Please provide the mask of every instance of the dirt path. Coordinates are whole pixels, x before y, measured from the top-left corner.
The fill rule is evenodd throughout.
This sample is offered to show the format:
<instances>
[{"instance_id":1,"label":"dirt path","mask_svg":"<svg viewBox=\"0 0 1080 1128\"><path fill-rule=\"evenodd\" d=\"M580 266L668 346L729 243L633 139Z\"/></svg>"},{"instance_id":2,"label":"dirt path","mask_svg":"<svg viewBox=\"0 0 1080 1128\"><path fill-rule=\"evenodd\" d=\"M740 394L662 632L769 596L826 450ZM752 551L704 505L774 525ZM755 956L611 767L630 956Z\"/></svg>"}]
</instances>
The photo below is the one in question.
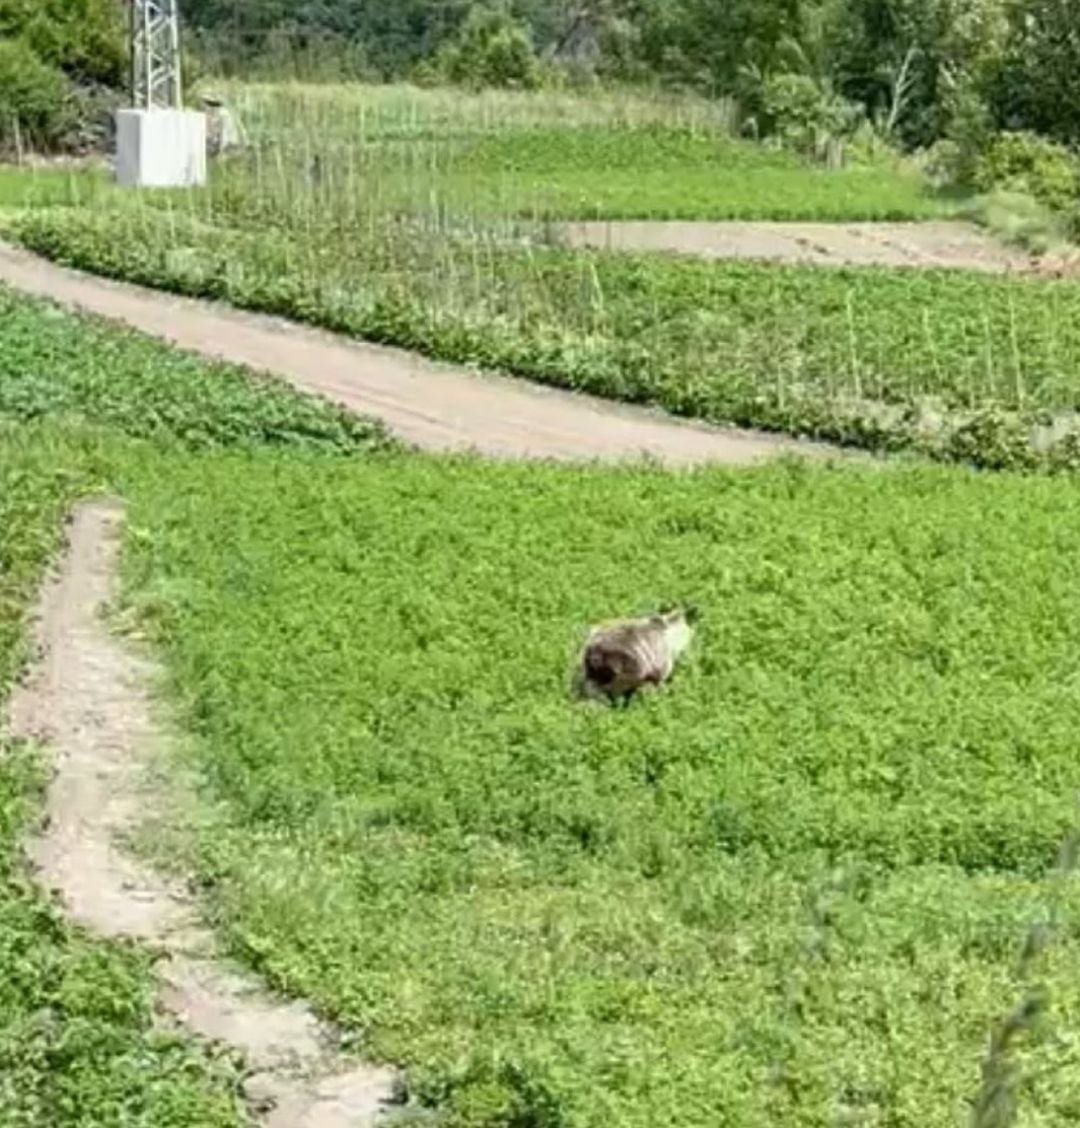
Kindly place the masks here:
<instances>
[{"instance_id":1,"label":"dirt path","mask_svg":"<svg viewBox=\"0 0 1080 1128\"><path fill-rule=\"evenodd\" d=\"M666 251L713 259L748 259L838 266L842 265L963 269L993 273L1032 272L1032 259L1024 252L1009 248L971 224L951 221L892 223L825 223L600 221L555 225L554 238L568 246L647 252Z\"/></svg>"},{"instance_id":2,"label":"dirt path","mask_svg":"<svg viewBox=\"0 0 1080 1128\"><path fill-rule=\"evenodd\" d=\"M101 620L98 609L111 597L121 510L96 502L78 508L69 531L69 547L58 574L46 585L39 610L38 641L42 656L28 683L13 696L11 719L15 735L46 741L54 756L56 773L48 792L46 828L29 850L43 884L57 891L71 919L101 936L133 938L162 953L156 967L159 1004L173 1020L199 1036L224 1042L241 1051L253 1072L245 1087L253 1112L265 1128L370 1128L393 1098L394 1075L388 1070L348 1063L334 1050L334 1037L303 1004L271 1000L252 979L227 967L214 957L214 942L185 889L154 874L121 849L118 841L146 814L144 771L163 740L153 720L146 686L155 671L112 637Z\"/></svg>"},{"instance_id":3,"label":"dirt path","mask_svg":"<svg viewBox=\"0 0 1080 1128\"><path fill-rule=\"evenodd\" d=\"M506 378L476 375L467 369L438 365L401 350L367 345L284 321L104 280L54 265L20 250L0 245L0 280L24 291L117 320L190 350L277 374L302 390L323 395L354 410L381 418L400 438L430 450L474 449L498 457L619 460L647 453L672 466L709 462L746 464L787 451L819 456L830 452L825 446L777 436L683 422L662 414Z\"/></svg>"}]
</instances>

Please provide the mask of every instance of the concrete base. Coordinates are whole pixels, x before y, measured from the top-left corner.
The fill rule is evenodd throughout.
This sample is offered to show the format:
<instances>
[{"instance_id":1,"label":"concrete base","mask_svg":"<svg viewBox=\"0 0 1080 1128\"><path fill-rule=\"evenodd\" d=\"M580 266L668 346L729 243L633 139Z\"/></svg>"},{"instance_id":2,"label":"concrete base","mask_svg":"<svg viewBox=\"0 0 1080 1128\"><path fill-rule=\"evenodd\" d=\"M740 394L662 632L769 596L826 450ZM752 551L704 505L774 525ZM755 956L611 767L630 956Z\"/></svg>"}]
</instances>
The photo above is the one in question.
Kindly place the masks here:
<instances>
[{"instance_id":1,"label":"concrete base","mask_svg":"<svg viewBox=\"0 0 1080 1128\"><path fill-rule=\"evenodd\" d=\"M207 182L207 128L205 115L199 112L167 109L144 110L124 109L116 112L116 179L121 186L174 188L201 186Z\"/></svg>"}]
</instances>

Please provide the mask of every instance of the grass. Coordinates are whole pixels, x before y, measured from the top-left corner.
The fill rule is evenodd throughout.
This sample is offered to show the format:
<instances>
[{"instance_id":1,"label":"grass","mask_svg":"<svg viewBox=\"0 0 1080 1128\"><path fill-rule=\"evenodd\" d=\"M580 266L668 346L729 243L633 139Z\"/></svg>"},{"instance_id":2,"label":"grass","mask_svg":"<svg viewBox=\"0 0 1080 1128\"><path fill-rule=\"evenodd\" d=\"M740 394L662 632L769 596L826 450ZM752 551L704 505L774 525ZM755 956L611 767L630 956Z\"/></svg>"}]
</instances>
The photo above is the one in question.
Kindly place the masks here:
<instances>
[{"instance_id":1,"label":"grass","mask_svg":"<svg viewBox=\"0 0 1080 1128\"><path fill-rule=\"evenodd\" d=\"M283 384L264 377L254 379L245 370L164 348L149 338L99 321L73 319L55 306L31 303L0 286L0 321L5 329L0 356L0 416L22 423L59 417L73 424L112 429L134 439L175 439L189 447L208 448L236 445L284 446L294 449L311 448L350 453L388 443L380 423L355 417L336 407L295 394Z\"/></svg>"},{"instance_id":2,"label":"grass","mask_svg":"<svg viewBox=\"0 0 1080 1128\"><path fill-rule=\"evenodd\" d=\"M477 94L398 87L274 85L229 85L223 92L244 126L251 148L248 156L216 166L207 195L214 206L239 194L249 198L287 191L290 182L305 182L316 163L323 188L320 211L353 217L376 206L426 215L433 210L497 227L504 219L648 219L901 220L939 217L947 210L916 171L895 158L858 160L833 171L736 136L737 114L729 103L633 92L552 93L492 92ZM94 203L115 195L100 170L0 170L0 208Z\"/></svg>"},{"instance_id":3,"label":"grass","mask_svg":"<svg viewBox=\"0 0 1080 1128\"><path fill-rule=\"evenodd\" d=\"M383 223L338 227L297 206L255 217L241 196L232 215L144 208L35 211L19 221L19 238L48 257L96 272L306 320L340 331L607 397L649 403L701 419L796 432L877 449L915 449L940 458L988 466L1075 465L1078 439L1075 414L1080 394L1080 286L1075 282L1038 282L969 272L831 269L507 246Z\"/></svg>"},{"instance_id":4,"label":"grass","mask_svg":"<svg viewBox=\"0 0 1080 1128\"><path fill-rule=\"evenodd\" d=\"M373 195L384 205L424 213L434 209L492 224L505 216L526 220L623 219L748 220L907 220L939 217L946 212L915 174L885 164L855 165L833 171L807 163L796 156L719 133L652 124L638 127L548 126L525 130L425 138L408 137L368 141L308 136L283 152L280 136L242 163L221 169L213 194L239 190L252 195L252 182L280 176L282 162L299 181L318 160L320 177L332 210L369 206Z\"/></svg>"},{"instance_id":5,"label":"grass","mask_svg":"<svg viewBox=\"0 0 1080 1128\"><path fill-rule=\"evenodd\" d=\"M418 181L449 212L533 219L784 220L844 221L859 220L905 220L940 217L944 210L915 175L881 165L853 166L834 171L808 164L792 154L723 136L654 126L630 130L546 128L527 132L496 134L453 145L434 157L436 173ZM407 177L411 186L418 184L415 172ZM413 186L413 199L422 199Z\"/></svg>"},{"instance_id":6,"label":"grass","mask_svg":"<svg viewBox=\"0 0 1080 1128\"><path fill-rule=\"evenodd\" d=\"M203 365L153 342L0 292L0 704L27 660L26 616L42 571L57 549L64 514L77 497L118 484L120 473L173 449L278 448L285 446L337 456L384 445L379 429L223 366ZM65 923L57 907L29 880L19 843L37 819L47 772L36 749L0 736L0 1015L0 1124L14 1128L240 1128L237 1063L155 1028L149 956L129 946L96 942Z\"/></svg>"},{"instance_id":7,"label":"grass","mask_svg":"<svg viewBox=\"0 0 1080 1128\"><path fill-rule=\"evenodd\" d=\"M0 209L19 209L28 207L72 205L89 202L109 186L103 173L89 169L16 168L0 166Z\"/></svg>"},{"instance_id":8,"label":"grass","mask_svg":"<svg viewBox=\"0 0 1080 1128\"><path fill-rule=\"evenodd\" d=\"M737 137L737 112L729 103L633 92L488 92L478 95L403 87L310 87L285 83L275 86L233 85L227 93L253 145L254 157L236 173L251 195L255 179L262 191L284 170L318 157L326 181L335 184L333 208L365 209L373 196L424 212L434 206L491 221L502 217L578 219L923 219L943 212L919 175L895 161L878 161L830 171Z\"/></svg>"},{"instance_id":9,"label":"grass","mask_svg":"<svg viewBox=\"0 0 1080 1128\"><path fill-rule=\"evenodd\" d=\"M471 96L456 92L358 86L322 88L283 84L277 86L237 85L227 92L252 142L253 155L218 178L223 189L262 196L282 174L301 179L316 159L326 191L320 207L339 213L370 208L372 200L424 214L433 208L495 224L507 216L525 219L778 219L801 220L917 219L943 215L943 208L918 174L897 161L877 160L832 171L736 137L737 114L729 103L628 93L492 93Z\"/></svg>"},{"instance_id":10,"label":"grass","mask_svg":"<svg viewBox=\"0 0 1080 1128\"><path fill-rule=\"evenodd\" d=\"M0 653L8 682L22 660L25 608L71 497L105 484L128 499L124 620L151 637L167 666L169 703L185 734L175 765L201 782L193 825L170 828L230 949L286 991L305 994L342 1023L351 1047L406 1067L412 1111L446 1128L686 1128L847 1125L928 1128L989 1123L987 1093L1004 1076L1029 1123L1064 1128L1080 1118L1077 884L1054 873L1059 843L1074 821L1079 501L1069 480L930 467L778 466L740 472L504 465L396 451L374 426L98 324L0 294L0 462L19 517L0 522ZM394 90L355 126L333 97L304 91L266 117L283 140L257 145L263 164L195 200L36 210L16 222L29 246L94 270L291 315L437 354L681 411L1000 465L1033 465L1030 429L1075 404L1077 290L968 276L763 268L499 247L482 217L446 207L453 191L404 216L388 163L378 175L385 199L370 208L337 178L362 169L350 130L403 163L453 147L454 160L507 171L506 201L555 135L537 100L465 101ZM0 758L0 949L33 987L2 992L0 1096L28 1122L118 1125L231 1125L234 1066L149 1032L145 962L68 930L26 880L14 846L39 797L40 764L27 749ZM670 690L621 713L568 700L567 671L585 623L669 600L692 600L704 613L700 637ZM647 103L588 110L618 157L658 122ZM320 114L336 121L343 146L320 185L304 181ZM667 129L696 161L700 119ZM1075 439L1050 449L1052 465L1072 465ZM577 193L575 156L556 185Z\"/></svg>"},{"instance_id":11,"label":"grass","mask_svg":"<svg viewBox=\"0 0 1080 1128\"><path fill-rule=\"evenodd\" d=\"M428 458L390 449L368 430L344 439L338 413L276 390L274 407L232 368L202 366L159 345L7 295L0 310L1 453L22 519L4 521L6 621L18 623L70 497L103 483L128 499L124 619L153 638L168 667L171 708L190 737L176 749L177 766L202 781L187 859L230 948L289 992L304 992L343 1023L352 1047L405 1065L413 1108L446 1128L871 1124L933 1128L956 1125L976 1100L991 1030L1035 991L1046 1003L1039 1022L1000 1026L994 1069L1015 1065L1021 1112L1049 1128L1076 1123L1080 1090L1071 1033L1080 1017L1076 881L1052 873L1074 792L1077 495L1068 481L912 467L872 470L786 464L753 471L681 474ZM87 1090L94 1116L69 1124L229 1125L228 1078L189 1045L160 1046L146 1030L146 973L139 957L70 933L26 883L12 846L41 786L35 761L7 757L0 768L7 821L2 856L24 924L0 914L0 944L40 995L1 992L14 1032L31 1026L58 978L28 955L46 948L71 967L69 995L90 1007L107 1048L96 1055L74 1039L79 1013L54 1007L47 1032L66 1052L29 1052L5 1078L4 1100ZM567 668L586 622L668 599L694 600L704 612L701 636L670 690L623 713L570 701ZM1041 923L1050 942L1022 961L1023 936ZM137 1111L125 1120L110 1101L117 1092Z\"/></svg>"}]
</instances>

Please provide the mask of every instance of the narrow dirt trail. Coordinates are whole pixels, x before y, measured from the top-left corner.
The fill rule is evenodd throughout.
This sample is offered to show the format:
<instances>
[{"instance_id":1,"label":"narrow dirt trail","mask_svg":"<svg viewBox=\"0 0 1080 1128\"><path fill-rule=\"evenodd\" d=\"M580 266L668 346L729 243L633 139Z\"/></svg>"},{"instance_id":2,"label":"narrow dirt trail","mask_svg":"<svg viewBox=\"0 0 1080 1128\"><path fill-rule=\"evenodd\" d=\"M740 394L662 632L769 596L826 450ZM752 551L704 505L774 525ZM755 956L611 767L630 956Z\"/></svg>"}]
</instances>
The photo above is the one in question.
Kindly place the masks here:
<instances>
[{"instance_id":1,"label":"narrow dirt trail","mask_svg":"<svg viewBox=\"0 0 1080 1128\"><path fill-rule=\"evenodd\" d=\"M150 871L122 848L122 839L144 818L149 802L144 773L164 743L147 695L154 668L110 635L98 611L112 596L122 510L100 501L78 507L69 531L69 546L57 573L45 586L39 607L37 641L41 656L27 683L12 697L11 722L15 735L44 742L54 758L55 774L48 791L46 827L28 849L41 883L57 892L70 919L103 937L136 939L161 954L155 966L159 1006L171 1020L198 1036L226 1043L242 1053L252 1073L244 1086L252 1113L263 1128L372 1128L393 1100L395 1076L390 1070L348 1062L336 1051L334 1032L323 1026L303 1003L273 1000L252 979L216 959L214 941L185 887Z\"/></svg>"},{"instance_id":2,"label":"narrow dirt trail","mask_svg":"<svg viewBox=\"0 0 1080 1128\"><path fill-rule=\"evenodd\" d=\"M361 343L285 321L102 279L53 264L19 250L0 244L0 281L23 291L113 319L187 349L280 376L301 390L319 394L358 412L381 418L398 437L428 450L475 450L495 457L614 461L648 454L673 467L704 463L748 464L786 452L820 456L837 453L826 446L763 433L717 428L677 420L660 412L626 406L508 378L478 375L466 369L439 365L404 351Z\"/></svg>"}]
</instances>

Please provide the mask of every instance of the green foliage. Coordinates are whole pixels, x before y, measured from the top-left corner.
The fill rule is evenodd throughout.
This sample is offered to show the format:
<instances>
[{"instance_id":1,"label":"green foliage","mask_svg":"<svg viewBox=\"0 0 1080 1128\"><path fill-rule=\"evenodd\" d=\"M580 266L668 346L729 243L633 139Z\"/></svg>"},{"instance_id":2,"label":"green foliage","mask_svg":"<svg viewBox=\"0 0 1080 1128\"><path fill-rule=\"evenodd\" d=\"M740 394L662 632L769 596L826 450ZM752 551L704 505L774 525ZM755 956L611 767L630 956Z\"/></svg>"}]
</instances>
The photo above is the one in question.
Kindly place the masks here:
<instances>
[{"instance_id":1,"label":"green foliage","mask_svg":"<svg viewBox=\"0 0 1080 1128\"><path fill-rule=\"evenodd\" d=\"M974 186L984 192L996 188L1024 192L1046 206L1058 211L1067 211L1080 205L1080 163L1075 154L1062 146L1032 133L1001 133L992 139L978 161L974 176Z\"/></svg>"},{"instance_id":2,"label":"green foliage","mask_svg":"<svg viewBox=\"0 0 1080 1128\"><path fill-rule=\"evenodd\" d=\"M1080 146L1080 39L1077 35L1076 12L1069 0L1010 0L1010 29L1007 50L991 86L991 96L999 119L1010 129L1025 128L1048 134L1068 144Z\"/></svg>"},{"instance_id":3,"label":"green foliage","mask_svg":"<svg viewBox=\"0 0 1080 1128\"><path fill-rule=\"evenodd\" d=\"M782 73L769 77L763 84L761 98L764 113L772 134L784 145L796 152L819 157L823 155L828 141L839 138L853 131L858 115L855 107L825 90L809 75Z\"/></svg>"},{"instance_id":4,"label":"green foliage","mask_svg":"<svg viewBox=\"0 0 1080 1128\"><path fill-rule=\"evenodd\" d=\"M960 102L974 90L981 96L1000 59L1009 35L1005 12L1006 0L842 0L831 30L834 64L833 79L841 92L865 105L870 116L893 119L894 129L909 145L927 145L951 132Z\"/></svg>"},{"instance_id":5,"label":"green foliage","mask_svg":"<svg viewBox=\"0 0 1080 1128\"><path fill-rule=\"evenodd\" d=\"M282 0L245 0L242 21L232 0L185 0L184 9L205 51L229 74L249 72L347 77L372 69L384 78L419 73L429 79L451 68L454 81L493 86L536 82L536 55L573 76L656 83L738 98L752 117L760 116L763 85L780 75L800 75L844 101L856 103L861 114L912 149L927 146L950 134L964 98L974 97L992 109L996 128L1036 130L1072 144L1080 139L1080 56L1072 0L723 0L590 0L512 0L479 10L468 0L329 0L297 7ZM313 49L341 62L307 64ZM352 61L359 51L364 59L361 72Z\"/></svg>"},{"instance_id":6,"label":"green foliage","mask_svg":"<svg viewBox=\"0 0 1080 1128\"><path fill-rule=\"evenodd\" d=\"M18 145L35 146L51 146L56 144L73 124L74 104L70 85L61 71L41 60L23 39L0 40L0 147L7 148Z\"/></svg>"},{"instance_id":7,"label":"green foliage","mask_svg":"<svg viewBox=\"0 0 1080 1128\"><path fill-rule=\"evenodd\" d=\"M474 89L495 88L533 89L540 84L541 70L527 29L514 20L506 8L478 5L471 10L456 37L441 48L433 63L433 75L446 81Z\"/></svg>"},{"instance_id":8,"label":"green foliage","mask_svg":"<svg viewBox=\"0 0 1080 1128\"><path fill-rule=\"evenodd\" d=\"M1029 924L1045 919L1054 889L1045 878L1070 815L1078 705L1075 698L1077 493L1070 483L919 469L814 469L804 466L687 475L412 458L350 464L225 456L149 468L133 489L129 604L162 648L210 811L198 849L198 871L232 948L288 990L310 994L354 1031L359 1046L407 1065L411 1098L457 1128L514 1124L643 1128L833 1124L838 1112L903 1128L950 1128L975 1092L988 1028L1023 991L1012 970ZM703 611L699 639L669 689L623 712L573 702L565 692L569 665L586 623L668 599L692 599ZM1062 1033L1080 1020L1074 885L1060 904L1062 927L1037 971L1053 1002L1046 1027L1023 1038L1023 1113L1052 1128L1074 1123L1080 1088Z\"/></svg>"},{"instance_id":9,"label":"green foliage","mask_svg":"<svg viewBox=\"0 0 1080 1128\"><path fill-rule=\"evenodd\" d=\"M953 272L821 268L488 246L400 229L314 236L316 218L266 241L264 215L247 227L216 227L151 208L135 211L33 212L18 222L19 238L48 257L91 271L305 320L351 334L607 397L656 404L695 418L809 434L875 449L916 449L938 457L984 460L979 448L953 442L985 408L1001 408L1029 441L1015 466L1062 465L1077 424L1073 409L1080 370L1080 285ZM984 453L987 464L1000 465L996 444Z\"/></svg>"},{"instance_id":10,"label":"green foliage","mask_svg":"<svg viewBox=\"0 0 1080 1128\"><path fill-rule=\"evenodd\" d=\"M129 499L125 620L141 625L165 655L177 720L191 736L175 753L203 779L195 874L231 949L287 991L307 994L344 1023L353 1048L405 1065L415 1114L451 1127L698 1128L881 1122L901 1128L952 1128L976 1098L988 1034L1038 980L1042 1018L1017 1032L1007 1060L1021 1114L1049 1128L1067 1128L1080 1113L1080 1081L1065 1033L1080 1020L1076 883L1047 876L1071 815L1078 705L1074 685L1080 498L1069 481L910 467L776 465L758 470L681 473L417 457L331 458L337 443L259 442L266 407L250 402L251 436L190 443L184 415L169 408L154 445L130 443L101 424L142 435L166 383L197 400L208 434L231 437L240 393L226 371L38 303L5 300L0 336L0 390L25 368L30 414L11 398L0 411L0 622L21 619L71 498L107 479ZM40 796L40 765L22 749L0 754L0 1121L69 1128L235 1128L235 1071L151 1028L145 957L73 933L27 883L13 846ZM701 609L700 633L671 687L623 712L571 700L566 676L586 623L673 599ZM1017 968L1023 937L1040 924L1052 941ZM1010 432L987 417L979 426L1004 445ZM282 390L282 411L306 410Z\"/></svg>"},{"instance_id":11,"label":"green foliage","mask_svg":"<svg viewBox=\"0 0 1080 1128\"><path fill-rule=\"evenodd\" d=\"M437 194L455 212L542 218L849 220L931 218L941 210L917 177L881 163L827 171L799 159L793 152L770 149L718 133L659 126L646 128L551 128L496 134L449 148L437 175L411 168L406 178L416 199L423 189ZM807 117L787 116L781 128L790 146L815 155L833 135L832 124L843 130L842 115L820 117L813 109Z\"/></svg>"},{"instance_id":12,"label":"green foliage","mask_svg":"<svg viewBox=\"0 0 1080 1128\"><path fill-rule=\"evenodd\" d=\"M254 379L244 370L223 364L212 365L163 346L146 337L119 331L91 320L76 321L55 308L28 302L0 287L0 416L24 422L58 416L80 423L107 427L137 438L173 438L192 448L261 444L306 446L345 454L375 448L386 441L378 423L360 420L339 408L293 393L269 378Z\"/></svg>"},{"instance_id":13,"label":"green foliage","mask_svg":"<svg viewBox=\"0 0 1080 1128\"><path fill-rule=\"evenodd\" d=\"M94 82L114 86L122 84L126 63L124 8L114 0L0 0L0 40L22 38L41 61L64 72L80 82Z\"/></svg>"},{"instance_id":14,"label":"green foliage","mask_svg":"<svg viewBox=\"0 0 1080 1128\"><path fill-rule=\"evenodd\" d=\"M169 450L262 447L330 454L370 450L384 443L377 427L224 365L207 365L152 341L0 291L0 709L27 657L26 630L30 605L44 568L57 549L64 514L77 497L135 473L147 451L128 442L128 437L156 439L159 459ZM241 1111L235 1065L157 1028L148 956L126 946L94 942L66 924L58 908L30 881L20 849L21 838L31 829L47 774L33 750L0 737L0 999L0 1124L16 1128L237 1128L247 1122Z\"/></svg>"}]
</instances>

